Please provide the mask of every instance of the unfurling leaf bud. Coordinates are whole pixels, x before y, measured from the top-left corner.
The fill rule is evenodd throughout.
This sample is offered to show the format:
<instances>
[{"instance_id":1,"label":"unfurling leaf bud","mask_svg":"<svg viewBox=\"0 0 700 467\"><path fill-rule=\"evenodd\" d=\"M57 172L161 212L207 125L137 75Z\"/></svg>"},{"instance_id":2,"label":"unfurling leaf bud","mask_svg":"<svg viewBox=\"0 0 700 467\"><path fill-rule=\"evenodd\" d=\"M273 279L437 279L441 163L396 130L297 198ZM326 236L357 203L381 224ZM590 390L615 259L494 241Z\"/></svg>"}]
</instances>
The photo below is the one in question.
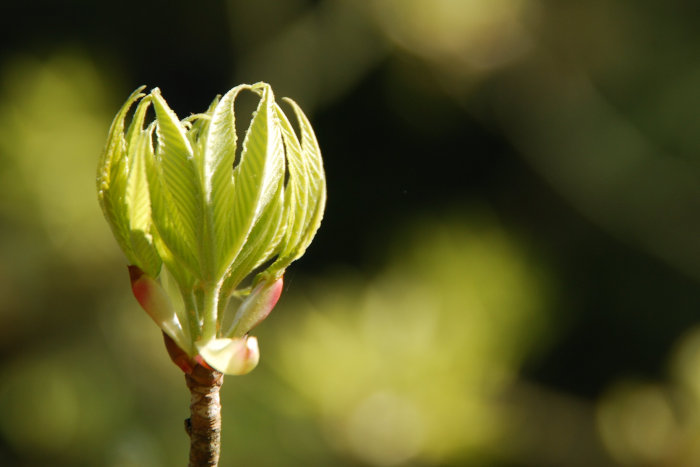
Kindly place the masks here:
<instances>
[{"instance_id":1,"label":"unfurling leaf bud","mask_svg":"<svg viewBox=\"0 0 700 467\"><path fill-rule=\"evenodd\" d=\"M129 262L133 293L143 308L187 358L176 361L184 370L199 359L226 373L241 374L253 369L259 357L256 339L244 336L270 313L281 293L284 270L302 255L311 242L322 220L326 197L325 178L320 151L311 125L297 104L288 100L300 128L297 134L266 83L237 86L211 104L207 111L179 121L156 87L146 96L139 87L127 100L114 119L97 175L98 199L114 235ZM260 99L238 152L235 105L240 92L253 92ZM240 283L255 284L238 309L227 307L230 297L246 295ZM154 110L155 120L146 122L149 106ZM137 105L127 127L125 121L133 105Z\"/></svg>"}]
</instances>

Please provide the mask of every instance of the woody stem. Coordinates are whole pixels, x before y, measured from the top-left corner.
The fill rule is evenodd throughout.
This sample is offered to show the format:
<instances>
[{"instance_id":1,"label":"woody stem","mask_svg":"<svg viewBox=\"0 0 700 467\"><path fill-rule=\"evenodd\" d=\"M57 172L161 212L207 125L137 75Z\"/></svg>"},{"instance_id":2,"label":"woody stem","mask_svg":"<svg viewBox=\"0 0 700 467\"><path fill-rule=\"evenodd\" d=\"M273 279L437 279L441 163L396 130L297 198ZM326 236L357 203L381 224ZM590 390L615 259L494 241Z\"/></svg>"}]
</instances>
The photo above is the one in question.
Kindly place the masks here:
<instances>
[{"instance_id":1,"label":"woody stem","mask_svg":"<svg viewBox=\"0 0 700 467\"><path fill-rule=\"evenodd\" d=\"M190 439L190 448L189 467L216 467L219 461L221 440L220 436L221 430L221 407L219 391L223 381L223 374L215 370L197 364L192 373L185 375L187 385L191 393L190 418L185 421L185 427Z\"/></svg>"}]
</instances>

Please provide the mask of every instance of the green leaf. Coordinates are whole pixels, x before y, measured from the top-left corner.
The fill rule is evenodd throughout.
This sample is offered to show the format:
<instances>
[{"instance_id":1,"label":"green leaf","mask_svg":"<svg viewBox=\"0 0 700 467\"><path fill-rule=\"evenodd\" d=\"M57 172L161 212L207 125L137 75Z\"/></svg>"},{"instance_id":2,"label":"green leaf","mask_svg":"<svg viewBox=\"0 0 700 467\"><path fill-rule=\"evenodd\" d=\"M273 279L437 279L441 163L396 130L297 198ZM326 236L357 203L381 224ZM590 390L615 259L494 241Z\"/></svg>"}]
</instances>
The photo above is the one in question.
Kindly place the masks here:
<instances>
[{"instance_id":1,"label":"green leaf","mask_svg":"<svg viewBox=\"0 0 700 467\"><path fill-rule=\"evenodd\" d=\"M130 263L137 266L147 274L152 277L158 277L161 270L162 262L154 245L153 237L150 233L139 230L134 230L130 232L130 245L132 253L128 256Z\"/></svg>"},{"instance_id":2,"label":"green leaf","mask_svg":"<svg viewBox=\"0 0 700 467\"><path fill-rule=\"evenodd\" d=\"M133 103L141 97L140 88L132 94L120 110L111 127L108 143L98 174L98 198L118 242L130 264L136 265L152 277L157 276L160 266L160 260L153 246L150 231L150 201L148 197L148 190L142 158L139 154L142 143L140 139L145 112L149 104L148 99L142 99L136 109L125 139L124 126L126 115Z\"/></svg>"},{"instance_id":3,"label":"green leaf","mask_svg":"<svg viewBox=\"0 0 700 467\"><path fill-rule=\"evenodd\" d=\"M203 177L204 171L203 164L204 154L206 149L207 137L213 113L219 102L220 98L218 95L212 102L206 112L199 114L193 114L182 121L182 123L191 126L187 132L187 136L193 148L194 156L201 176ZM204 186L204 181L202 180L202 186Z\"/></svg>"},{"instance_id":4,"label":"green leaf","mask_svg":"<svg viewBox=\"0 0 700 467\"><path fill-rule=\"evenodd\" d=\"M231 90L223 96L211 113L211 121L209 125L203 155L203 162L202 166L204 194L208 207L207 212L211 246L214 250L212 254L216 274L222 274L229 265L231 257L235 254L236 243L238 239L234 232L235 227L232 214L234 207L235 192L233 182L233 168L237 145L235 114L235 101L239 93L245 89L250 89L249 85L240 85Z\"/></svg>"},{"instance_id":5,"label":"green leaf","mask_svg":"<svg viewBox=\"0 0 700 467\"><path fill-rule=\"evenodd\" d=\"M308 119L298 104L291 99L286 98L286 100L293 108L299 124L301 132L302 151L309 170L308 174L309 188L308 204L306 205L306 209L313 214L310 219L306 224L306 229L300 245L300 250L297 251L296 257L301 256L313 239L322 219L325 210L326 192L325 172L323 166L323 162L320 149L313 129Z\"/></svg>"},{"instance_id":6,"label":"green leaf","mask_svg":"<svg viewBox=\"0 0 700 467\"><path fill-rule=\"evenodd\" d=\"M132 93L120 109L113 121L109 130L107 144L98 165L97 182L98 200L107 221L120 247L128 256L130 251L129 230L129 225L124 198L124 193L128 172L126 157L127 151L127 145L124 135L124 121L127 113L135 101L144 96L141 92L144 87L140 87Z\"/></svg>"},{"instance_id":7,"label":"green leaf","mask_svg":"<svg viewBox=\"0 0 700 467\"><path fill-rule=\"evenodd\" d=\"M128 238L130 225L129 224L128 215L125 203L124 194L128 177L128 165L126 149L126 144L124 141L115 152L109 174L108 187L104 190L103 205L103 209L112 226L120 246L127 256L129 255L129 247Z\"/></svg>"},{"instance_id":8,"label":"green leaf","mask_svg":"<svg viewBox=\"0 0 700 467\"><path fill-rule=\"evenodd\" d=\"M256 268L276 255L280 254L281 246L289 224L286 220L287 212L285 200L286 198L286 191L283 183L280 183L279 192L275 201L270 203L271 208L270 219L267 224L263 227L266 231L263 241L259 242L264 248L256 251L250 255L258 258L250 267L251 270ZM254 230L250 235L264 235ZM249 240L252 246L254 243Z\"/></svg>"},{"instance_id":9,"label":"green leaf","mask_svg":"<svg viewBox=\"0 0 700 467\"><path fill-rule=\"evenodd\" d=\"M156 114L158 143L156 154L156 162L149 178L149 184L153 213L153 221L163 241L174 256L196 275L201 277L200 248L202 209L203 204L199 179L193 156L193 152L184 127L179 121L174 113L167 105L156 87L151 94Z\"/></svg>"},{"instance_id":10,"label":"green leaf","mask_svg":"<svg viewBox=\"0 0 700 467\"><path fill-rule=\"evenodd\" d=\"M285 223L283 222L284 202L283 184L279 183L278 192L273 202L269 203L265 211L252 230L245 245L229 270L221 289L220 301L223 311L220 322L225 323L231 322L233 310L226 306L229 298L237 286L257 267L266 261L272 258L284 232Z\"/></svg>"},{"instance_id":11,"label":"green leaf","mask_svg":"<svg viewBox=\"0 0 700 467\"><path fill-rule=\"evenodd\" d=\"M284 158L281 134L274 115L274 98L269 85L261 83L252 86L252 89L261 94L261 99L245 138L240 162L234 170L234 199L230 214L231 222L228 235L234 235L232 253L225 263L231 264L241 250L251 230L269 202L273 199L283 178L284 172Z\"/></svg>"},{"instance_id":12,"label":"green leaf","mask_svg":"<svg viewBox=\"0 0 700 467\"><path fill-rule=\"evenodd\" d=\"M130 225L130 243L133 256L130 260L151 277L157 277L161 267L161 259L154 245L153 236L157 234L154 230L152 220L151 203L149 194L148 177L146 164L148 160L153 158L153 151L151 143L151 132L142 129L143 119L138 108L132 124L136 123L140 131L134 132L130 144L129 177L127 182L125 199Z\"/></svg>"},{"instance_id":13,"label":"green leaf","mask_svg":"<svg viewBox=\"0 0 700 467\"><path fill-rule=\"evenodd\" d=\"M158 255L171 274L181 289L185 290L193 286L194 282L194 272L173 253L159 234L157 227L153 222L153 228L152 239ZM152 209L152 222L155 218L156 205L165 202L161 184L157 170L155 154L151 143L156 126L156 121L149 123L144 135L150 143L143 146L144 155L143 159L145 164ZM162 268L161 273L166 269Z\"/></svg>"},{"instance_id":14,"label":"green leaf","mask_svg":"<svg viewBox=\"0 0 700 467\"><path fill-rule=\"evenodd\" d=\"M309 187L310 183L308 163L303 154L301 145L288 119L280 107L276 104L276 112L281 125L283 138L286 150L287 169L289 176L285 195L285 203L286 217L288 222L284 242L284 247L280 255L283 259L287 257L294 251L304 231L306 218L310 217L307 207L309 203Z\"/></svg>"},{"instance_id":15,"label":"green leaf","mask_svg":"<svg viewBox=\"0 0 700 467\"><path fill-rule=\"evenodd\" d=\"M124 122L127 113L135 101L144 96L141 92L146 86L141 86L130 95L120 109L114 119L109 129L107 144L98 164L97 183L98 197L101 201L105 189L109 189L112 170L115 158L123 157L126 149L124 135Z\"/></svg>"},{"instance_id":16,"label":"green leaf","mask_svg":"<svg viewBox=\"0 0 700 467\"><path fill-rule=\"evenodd\" d=\"M325 176L320 150L314 133L309 121L298 105L292 99L284 99L292 106L300 128L301 140L300 144L288 121L280 109L278 112L287 150L289 177L287 189L289 193L285 201L290 212L288 219L289 223L285 240L285 246L278 259L270 268L270 272L283 270L303 254L315 235L321 222L325 208L326 196Z\"/></svg>"},{"instance_id":17,"label":"green leaf","mask_svg":"<svg viewBox=\"0 0 700 467\"><path fill-rule=\"evenodd\" d=\"M126 183L125 198L125 204L127 209L130 227L145 232L149 232L151 225L151 209L148 186L145 157L153 157L150 133L142 129L146 111L150 104L149 100L143 99L137 108L127 134L127 142L129 155L128 166L128 179Z\"/></svg>"}]
</instances>

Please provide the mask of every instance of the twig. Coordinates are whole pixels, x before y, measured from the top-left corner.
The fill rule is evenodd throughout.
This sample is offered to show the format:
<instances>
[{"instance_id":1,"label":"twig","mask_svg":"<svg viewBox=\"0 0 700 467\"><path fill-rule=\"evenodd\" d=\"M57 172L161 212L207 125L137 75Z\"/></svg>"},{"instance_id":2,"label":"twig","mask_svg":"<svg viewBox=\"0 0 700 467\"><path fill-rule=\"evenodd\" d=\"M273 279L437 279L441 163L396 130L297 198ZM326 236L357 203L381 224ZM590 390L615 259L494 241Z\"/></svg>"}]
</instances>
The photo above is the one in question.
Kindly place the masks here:
<instances>
[{"instance_id":1,"label":"twig","mask_svg":"<svg viewBox=\"0 0 700 467\"><path fill-rule=\"evenodd\" d=\"M189 467L214 467L218 465L220 453L221 413L221 407L219 391L223 381L223 374L215 370L210 369L198 364L191 373L185 375L187 385L191 393L190 416L185 422L185 428L190 438L190 448Z\"/></svg>"}]
</instances>

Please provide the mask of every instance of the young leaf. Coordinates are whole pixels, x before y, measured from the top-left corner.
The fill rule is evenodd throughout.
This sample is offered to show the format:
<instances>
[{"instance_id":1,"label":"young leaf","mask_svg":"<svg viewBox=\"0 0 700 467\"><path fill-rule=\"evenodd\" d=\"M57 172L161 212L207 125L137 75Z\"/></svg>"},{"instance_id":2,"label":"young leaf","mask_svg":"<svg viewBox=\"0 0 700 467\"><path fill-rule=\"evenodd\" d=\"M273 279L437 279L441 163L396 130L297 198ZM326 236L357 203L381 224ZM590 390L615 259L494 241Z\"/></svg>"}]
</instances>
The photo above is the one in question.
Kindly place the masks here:
<instances>
[{"instance_id":1,"label":"young leaf","mask_svg":"<svg viewBox=\"0 0 700 467\"><path fill-rule=\"evenodd\" d=\"M213 110L211 114L211 121L208 128L203 156L203 180L204 194L208 207L208 216L211 246L214 250L213 259L216 273L222 273L229 264L227 263L234 254L237 238L235 234L232 211L234 207L233 167L235 160L237 141L235 115L235 101L240 91L251 88L246 85L240 85L227 92Z\"/></svg>"},{"instance_id":2,"label":"young leaf","mask_svg":"<svg viewBox=\"0 0 700 467\"><path fill-rule=\"evenodd\" d=\"M205 148L208 140L208 135L213 113L219 102L220 99L218 95L212 102L206 112L199 114L193 114L181 122L186 125L191 125L187 132L187 136L193 149L195 160L197 164L199 173L202 178L201 183L204 187L204 168L203 168Z\"/></svg>"},{"instance_id":3,"label":"young leaf","mask_svg":"<svg viewBox=\"0 0 700 467\"><path fill-rule=\"evenodd\" d=\"M117 113L111 125L106 146L98 165L97 180L98 201L117 241L122 250L127 254L130 249L129 243L129 228L123 193L128 173L127 160L127 145L124 135L124 121L127 113L135 101L144 95L141 92L144 87L140 87L132 93Z\"/></svg>"},{"instance_id":4,"label":"young leaf","mask_svg":"<svg viewBox=\"0 0 700 467\"><path fill-rule=\"evenodd\" d=\"M284 213L283 197L284 193L282 184L280 183L276 199L271 202L252 230L245 245L229 270L221 289L220 303L222 304L221 322L223 327L228 328L233 319L231 308L226 306L230 296L238 285L257 267L272 257L284 232L283 211ZM223 336L230 337L228 333L224 331ZM252 282L257 283L257 278Z\"/></svg>"},{"instance_id":5,"label":"young leaf","mask_svg":"<svg viewBox=\"0 0 700 467\"><path fill-rule=\"evenodd\" d=\"M292 99L285 99L292 107L300 127L301 143L299 149L296 136L292 131L291 126L286 118L280 118L287 144L287 153L290 176L288 184L290 195L287 200L290 210L295 212L295 217L290 220L292 224L288 228L287 242L284 250L276 262L271 266L270 271L283 271L286 267L303 254L315 235L322 219L325 206L326 196L325 177L320 150L314 133L309 121L298 105ZM298 219L299 215L303 217L303 223Z\"/></svg>"},{"instance_id":6,"label":"young leaf","mask_svg":"<svg viewBox=\"0 0 700 467\"><path fill-rule=\"evenodd\" d=\"M307 218L304 235L297 248L295 259L301 256L311 242L320 225L325 208L326 198L326 190L325 175L321 153L314 131L308 119L297 103L290 98L284 99L292 106L300 127L301 135L302 150L308 169L309 191L308 202L305 208L307 212L314 213Z\"/></svg>"},{"instance_id":7,"label":"young leaf","mask_svg":"<svg viewBox=\"0 0 700 467\"><path fill-rule=\"evenodd\" d=\"M305 226L305 219L311 214L307 212L309 192L308 188L310 183L308 165L297 137L288 119L280 107L276 104L276 113L280 122L286 151L287 170L289 175L285 196L285 208L288 222L284 241L284 248L280 254L280 258L286 258L293 252L303 233Z\"/></svg>"},{"instance_id":8,"label":"young leaf","mask_svg":"<svg viewBox=\"0 0 700 467\"><path fill-rule=\"evenodd\" d=\"M151 206L146 165L148 158L152 158L152 152L150 133L141 129L134 137L130 160L129 177L126 188L125 200L130 226L130 242L133 255L130 259L131 263L138 266L147 274L152 277L158 277L161 265L161 259L153 243L154 230L152 225Z\"/></svg>"},{"instance_id":9,"label":"young leaf","mask_svg":"<svg viewBox=\"0 0 700 467\"><path fill-rule=\"evenodd\" d=\"M203 204L197 171L193 158L193 152L183 126L162 98L158 89L154 89L151 94L156 113L158 144L156 152L156 162L149 181L153 210L153 220L163 241L175 257L197 276L201 271L199 259Z\"/></svg>"},{"instance_id":10,"label":"young leaf","mask_svg":"<svg viewBox=\"0 0 700 467\"><path fill-rule=\"evenodd\" d=\"M275 119L273 110L274 98L268 84L258 84L251 88L261 94L261 99L245 138L240 162L234 170L234 197L232 209L230 213L232 221L228 235L234 235L234 244L231 255L226 261L229 265L240 252L253 226L275 194L284 174L284 158L280 131Z\"/></svg>"}]
</instances>

